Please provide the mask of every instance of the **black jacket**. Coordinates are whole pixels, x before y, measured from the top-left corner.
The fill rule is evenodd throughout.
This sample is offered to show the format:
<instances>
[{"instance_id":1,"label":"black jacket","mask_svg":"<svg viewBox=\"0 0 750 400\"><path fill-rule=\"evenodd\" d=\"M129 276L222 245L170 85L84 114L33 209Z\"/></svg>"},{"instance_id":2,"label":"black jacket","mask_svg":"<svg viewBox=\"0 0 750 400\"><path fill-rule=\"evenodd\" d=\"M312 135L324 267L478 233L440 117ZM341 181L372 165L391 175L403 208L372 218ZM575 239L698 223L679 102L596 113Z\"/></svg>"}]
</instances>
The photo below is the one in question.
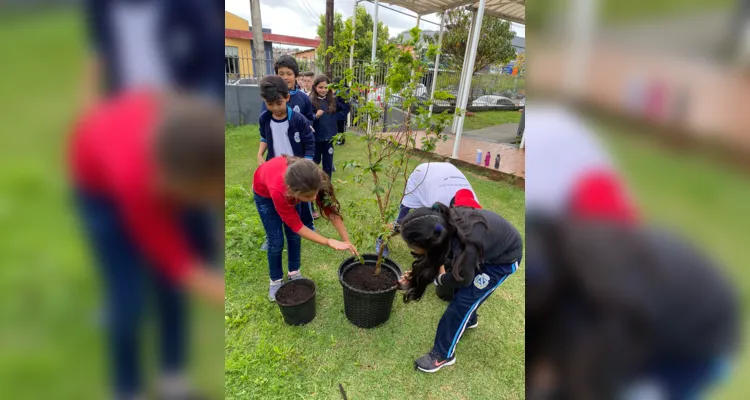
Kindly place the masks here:
<instances>
[{"instance_id":1,"label":"black jacket","mask_svg":"<svg viewBox=\"0 0 750 400\"><path fill-rule=\"evenodd\" d=\"M463 250L457 238L453 241L446 265L446 273L438 277L435 283L439 285L454 287L465 287L473 283L476 271L487 265L508 265L520 259L523 251L523 240L517 229L509 222L494 212L482 209L478 210L460 207L455 209L458 213L478 212L486 219L487 227L481 224L475 224L472 232L468 235L468 239L480 243L483 248L483 258L472 245ZM453 262L465 251L464 265L459 275L462 279L457 281L452 274Z\"/></svg>"}]
</instances>

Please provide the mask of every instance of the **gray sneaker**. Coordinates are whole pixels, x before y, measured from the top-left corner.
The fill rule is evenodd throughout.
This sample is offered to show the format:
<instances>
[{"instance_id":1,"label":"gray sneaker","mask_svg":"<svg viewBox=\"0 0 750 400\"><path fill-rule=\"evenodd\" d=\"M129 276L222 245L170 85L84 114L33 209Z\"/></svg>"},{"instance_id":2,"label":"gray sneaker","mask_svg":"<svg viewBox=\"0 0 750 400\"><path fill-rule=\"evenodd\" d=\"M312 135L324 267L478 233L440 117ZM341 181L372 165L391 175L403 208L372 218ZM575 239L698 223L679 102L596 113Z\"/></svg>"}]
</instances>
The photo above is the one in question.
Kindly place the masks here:
<instances>
[{"instance_id":1,"label":"gray sneaker","mask_svg":"<svg viewBox=\"0 0 750 400\"><path fill-rule=\"evenodd\" d=\"M261 246L261 251L268 251L268 242L267 238L266 238Z\"/></svg>"},{"instance_id":2,"label":"gray sneaker","mask_svg":"<svg viewBox=\"0 0 750 400\"><path fill-rule=\"evenodd\" d=\"M287 275L287 277L289 281L303 278L302 274L298 272L295 274L291 275Z\"/></svg>"},{"instance_id":3,"label":"gray sneaker","mask_svg":"<svg viewBox=\"0 0 750 400\"><path fill-rule=\"evenodd\" d=\"M269 287L269 299L270 301L275 302L275 297L276 293L282 285L283 284L283 280L279 280L277 281L271 281Z\"/></svg>"}]
</instances>

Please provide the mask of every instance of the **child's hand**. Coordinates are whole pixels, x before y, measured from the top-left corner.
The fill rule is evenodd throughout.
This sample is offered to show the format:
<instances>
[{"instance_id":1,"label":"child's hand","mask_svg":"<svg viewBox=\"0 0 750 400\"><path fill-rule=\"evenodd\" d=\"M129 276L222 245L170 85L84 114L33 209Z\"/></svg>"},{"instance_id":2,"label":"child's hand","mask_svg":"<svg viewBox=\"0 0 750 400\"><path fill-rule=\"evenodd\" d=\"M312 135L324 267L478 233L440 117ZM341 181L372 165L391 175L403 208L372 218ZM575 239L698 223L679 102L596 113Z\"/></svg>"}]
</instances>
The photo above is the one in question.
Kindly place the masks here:
<instances>
[{"instance_id":1,"label":"child's hand","mask_svg":"<svg viewBox=\"0 0 750 400\"><path fill-rule=\"evenodd\" d=\"M410 277L411 271L406 271L399 280L398 285L400 290L408 290L410 287Z\"/></svg>"},{"instance_id":2,"label":"child's hand","mask_svg":"<svg viewBox=\"0 0 750 400\"><path fill-rule=\"evenodd\" d=\"M315 115L317 119L318 118L319 118L323 115L324 111L322 110L318 110Z\"/></svg>"},{"instance_id":3,"label":"child's hand","mask_svg":"<svg viewBox=\"0 0 750 400\"><path fill-rule=\"evenodd\" d=\"M262 165L265 161L265 160L262 154L258 154L257 157L258 166Z\"/></svg>"},{"instance_id":4,"label":"child's hand","mask_svg":"<svg viewBox=\"0 0 750 400\"><path fill-rule=\"evenodd\" d=\"M356 248L350 241L346 241L345 244L349 244L351 246L350 253L351 251L353 255L358 256L359 256L358 252Z\"/></svg>"},{"instance_id":5,"label":"child's hand","mask_svg":"<svg viewBox=\"0 0 750 400\"><path fill-rule=\"evenodd\" d=\"M186 284L193 292L202 297L223 308L224 304L224 275L211 271L207 267L201 266L196 266L186 280Z\"/></svg>"},{"instance_id":6,"label":"child's hand","mask_svg":"<svg viewBox=\"0 0 750 400\"><path fill-rule=\"evenodd\" d=\"M333 239L328 239L328 246L333 249L338 251L342 251L346 250L350 251L353 255L357 255L357 252L355 247L350 243L343 242Z\"/></svg>"},{"instance_id":7,"label":"child's hand","mask_svg":"<svg viewBox=\"0 0 750 400\"><path fill-rule=\"evenodd\" d=\"M442 265L439 270L439 274L441 274L441 275L446 273L446 271L444 265Z\"/></svg>"}]
</instances>

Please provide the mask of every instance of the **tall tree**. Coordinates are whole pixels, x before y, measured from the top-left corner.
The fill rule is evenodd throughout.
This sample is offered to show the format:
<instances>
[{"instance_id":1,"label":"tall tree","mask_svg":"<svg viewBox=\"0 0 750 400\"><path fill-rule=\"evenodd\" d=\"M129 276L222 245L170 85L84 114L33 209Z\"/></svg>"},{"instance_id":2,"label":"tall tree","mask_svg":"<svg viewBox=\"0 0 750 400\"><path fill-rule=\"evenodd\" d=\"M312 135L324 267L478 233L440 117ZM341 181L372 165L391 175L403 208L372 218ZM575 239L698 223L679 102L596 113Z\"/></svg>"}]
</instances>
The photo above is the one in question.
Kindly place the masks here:
<instances>
[{"instance_id":1,"label":"tall tree","mask_svg":"<svg viewBox=\"0 0 750 400\"><path fill-rule=\"evenodd\" d=\"M503 65L517 57L512 44L512 40L515 36L515 32L511 31L509 22L485 14L482 24L473 73L477 72L491 65ZM448 12L445 31L441 50L442 54L441 59L454 70L460 70L463 66L464 58L468 41L469 30L471 23L471 12L459 9L455 9Z\"/></svg>"},{"instance_id":2,"label":"tall tree","mask_svg":"<svg viewBox=\"0 0 750 400\"><path fill-rule=\"evenodd\" d=\"M367 12L363 6L358 6L356 10L356 18L355 33L356 43L354 47L354 59L369 61L371 57L374 20ZM334 16L334 37L331 55L332 62L349 60L350 48L346 45L352 37L352 18L348 18L344 22L342 14L337 12ZM376 55L376 59L383 59L385 49L389 39L389 32L387 27L382 22L378 22L378 35ZM321 15L317 31L318 37L324 37L326 24L324 15ZM319 62L323 62L325 55L325 46L322 42L316 51Z\"/></svg>"}]
</instances>

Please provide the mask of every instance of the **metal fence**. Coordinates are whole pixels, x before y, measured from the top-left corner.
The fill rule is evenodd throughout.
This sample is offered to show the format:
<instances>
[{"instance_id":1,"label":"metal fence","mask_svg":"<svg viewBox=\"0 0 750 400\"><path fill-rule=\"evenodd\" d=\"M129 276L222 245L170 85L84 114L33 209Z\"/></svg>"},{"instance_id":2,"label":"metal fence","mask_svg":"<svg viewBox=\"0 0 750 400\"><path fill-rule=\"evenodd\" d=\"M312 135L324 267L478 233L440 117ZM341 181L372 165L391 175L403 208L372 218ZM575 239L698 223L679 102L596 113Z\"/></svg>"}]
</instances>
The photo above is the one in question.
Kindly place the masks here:
<instances>
[{"instance_id":1,"label":"metal fence","mask_svg":"<svg viewBox=\"0 0 750 400\"><path fill-rule=\"evenodd\" d=\"M233 85L258 84L259 80L264 76L274 73L273 66L275 60L271 59L254 59L251 52L247 51L236 51L236 48L234 52L229 51L225 51L225 83ZM317 74L325 74L326 70L324 63L315 60L301 59L297 59L300 73L309 71ZM354 75L356 80L360 82L369 82L371 77L367 75L365 66L367 62L360 60L355 60L353 64ZM343 77L345 70L349 68L349 63L347 59L346 61L338 61L331 64L332 78ZM387 67L382 67L377 69L373 77L377 86L383 83Z\"/></svg>"},{"instance_id":2,"label":"metal fence","mask_svg":"<svg viewBox=\"0 0 750 400\"><path fill-rule=\"evenodd\" d=\"M525 97L525 77L485 72L479 72L473 76L467 106L472 107L491 106L499 108L517 109ZM250 52L225 52L225 82L230 85L257 85L261 77L273 73L273 60L253 59ZM455 107L461 72L442 68L437 70L438 76L436 84L437 90L445 91L453 95L453 99L433 102L438 107ZM376 88L370 96L372 100L387 101L383 98L385 93L384 84L388 66L380 66L373 76ZM415 94L420 99L427 100L431 97L433 75L436 71L433 67L422 77ZM316 60L298 59L300 72L311 71L317 74L325 74L325 64ZM353 66L355 79L360 82L369 82L371 77L367 75L365 67L367 61L355 60ZM345 70L349 68L349 61L334 61L331 66L332 78L343 77ZM387 102L396 108L400 103L400 94L394 94Z\"/></svg>"}]
</instances>

